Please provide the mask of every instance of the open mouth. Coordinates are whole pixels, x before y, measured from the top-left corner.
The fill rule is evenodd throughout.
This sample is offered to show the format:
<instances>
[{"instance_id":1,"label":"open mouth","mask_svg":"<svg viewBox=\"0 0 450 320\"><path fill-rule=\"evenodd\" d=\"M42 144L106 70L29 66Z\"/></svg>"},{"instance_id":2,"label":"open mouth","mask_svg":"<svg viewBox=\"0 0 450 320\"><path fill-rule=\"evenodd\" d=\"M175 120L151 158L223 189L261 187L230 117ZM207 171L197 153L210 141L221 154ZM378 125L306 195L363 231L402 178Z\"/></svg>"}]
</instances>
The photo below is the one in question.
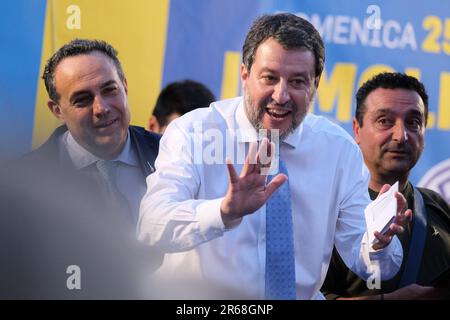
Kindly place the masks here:
<instances>
[{"instance_id":1,"label":"open mouth","mask_svg":"<svg viewBox=\"0 0 450 320\"><path fill-rule=\"evenodd\" d=\"M266 112L272 117L278 119L282 119L286 117L293 112L290 110L284 109L266 108Z\"/></svg>"}]
</instances>

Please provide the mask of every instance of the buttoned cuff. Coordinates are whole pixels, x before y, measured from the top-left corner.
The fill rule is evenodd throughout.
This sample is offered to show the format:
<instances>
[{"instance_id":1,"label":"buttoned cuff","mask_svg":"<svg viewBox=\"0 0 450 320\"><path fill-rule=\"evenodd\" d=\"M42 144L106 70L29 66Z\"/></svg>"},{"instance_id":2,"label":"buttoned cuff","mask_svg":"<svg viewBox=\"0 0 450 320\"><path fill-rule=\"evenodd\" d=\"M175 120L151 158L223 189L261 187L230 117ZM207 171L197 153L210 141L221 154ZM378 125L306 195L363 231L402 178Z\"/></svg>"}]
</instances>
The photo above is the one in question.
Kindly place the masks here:
<instances>
[{"instance_id":1,"label":"buttoned cuff","mask_svg":"<svg viewBox=\"0 0 450 320\"><path fill-rule=\"evenodd\" d=\"M375 251L370 246L370 261L377 261L381 269L381 280L387 280L392 278L399 270L402 262L403 256L403 250L400 242L397 236L395 234L389 245L384 248Z\"/></svg>"},{"instance_id":2,"label":"buttoned cuff","mask_svg":"<svg viewBox=\"0 0 450 320\"><path fill-rule=\"evenodd\" d=\"M234 228L239 225L242 219L237 219L233 222L232 226L227 228L224 224L222 219L220 207L224 197L216 199L205 201L197 207L197 215L199 223L200 233L205 235L207 239L211 239L220 236L225 232Z\"/></svg>"}]
</instances>

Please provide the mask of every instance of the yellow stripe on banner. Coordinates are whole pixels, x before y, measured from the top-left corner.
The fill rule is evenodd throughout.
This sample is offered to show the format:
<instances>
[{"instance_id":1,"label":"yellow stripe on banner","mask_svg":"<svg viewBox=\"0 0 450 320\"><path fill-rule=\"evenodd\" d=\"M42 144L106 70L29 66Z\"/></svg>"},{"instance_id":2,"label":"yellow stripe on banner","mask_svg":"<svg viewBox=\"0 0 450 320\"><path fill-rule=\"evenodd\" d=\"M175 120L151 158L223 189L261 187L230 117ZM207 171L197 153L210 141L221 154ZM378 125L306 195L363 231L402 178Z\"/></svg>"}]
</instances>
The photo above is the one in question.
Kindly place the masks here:
<instances>
[{"instance_id":1,"label":"yellow stripe on banner","mask_svg":"<svg viewBox=\"0 0 450 320\"><path fill-rule=\"evenodd\" d=\"M379 73L386 72L395 72L395 70L391 67L387 65L381 64L376 64L370 66L362 72L362 73L359 80L358 87L359 88L367 81Z\"/></svg>"},{"instance_id":2,"label":"yellow stripe on banner","mask_svg":"<svg viewBox=\"0 0 450 320\"><path fill-rule=\"evenodd\" d=\"M37 147L44 142L59 123L56 117L54 117L47 106L48 97L43 80L41 78L44 67L47 59L54 51L54 40L52 36L53 22L53 8L52 1L48 0L47 2L45 26L43 39L42 52L40 66L40 71L37 88L36 104L35 109L33 135L33 148Z\"/></svg>"},{"instance_id":3,"label":"yellow stripe on banner","mask_svg":"<svg viewBox=\"0 0 450 320\"><path fill-rule=\"evenodd\" d=\"M221 93L221 99L225 99L232 98L238 96L239 92L240 66L240 52L227 51L225 54L224 61L223 73Z\"/></svg>"},{"instance_id":4,"label":"yellow stripe on banner","mask_svg":"<svg viewBox=\"0 0 450 320\"><path fill-rule=\"evenodd\" d=\"M46 26L41 64L41 74L45 63L53 52L64 44L75 38L103 39L113 45L118 51L120 60L127 78L129 99L131 114L131 123L145 127L161 87L169 9L169 0L150 1L146 0L135 0L127 2L120 0L47 0ZM40 145L56 127L56 123L46 105L47 95L41 79L38 88L33 137L33 147Z\"/></svg>"},{"instance_id":5,"label":"yellow stripe on banner","mask_svg":"<svg viewBox=\"0 0 450 320\"><path fill-rule=\"evenodd\" d=\"M439 111L438 129L443 130L450 130L450 91L448 90L450 87L450 73L446 72L442 72L440 78L439 98L438 113Z\"/></svg>"},{"instance_id":6,"label":"yellow stripe on banner","mask_svg":"<svg viewBox=\"0 0 450 320\"><path fill-rule=\"evenodd\" d=\"M410 76L414 77L419 80L420 80L421 76L421 70L417 68L406 68L405 71L406 74Z\"/></svg>"}]
</instances>

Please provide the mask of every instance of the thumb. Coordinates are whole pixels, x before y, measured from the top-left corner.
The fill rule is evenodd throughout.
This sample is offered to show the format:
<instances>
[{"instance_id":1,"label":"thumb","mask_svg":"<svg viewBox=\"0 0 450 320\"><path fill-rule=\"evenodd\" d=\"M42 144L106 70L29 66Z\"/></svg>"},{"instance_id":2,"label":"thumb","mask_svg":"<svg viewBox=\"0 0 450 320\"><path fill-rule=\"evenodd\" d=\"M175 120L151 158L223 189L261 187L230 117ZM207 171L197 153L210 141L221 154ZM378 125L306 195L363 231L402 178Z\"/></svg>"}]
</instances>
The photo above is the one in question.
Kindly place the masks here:
<instances>
[{"instance_id":1,"label":"thumb","mask_svg":"<svg viewBox=\"0 0 450 320\"><path fill-rule=\"evenodd\" d=\"M266 187L265 193L266 197L266 201L283 183L285 183L288 179L288 177L284 174L277 174Z\"/></svg>"},{"instance_id":2,"label":"thumb","mask_svg":"<svg viewBox=\"0 0 450 320\"><path fill-rule=\"evenodd\" d=\"M384 184L380 190L378 196L378 197L382 194L386 192L390 189L391 186L388 184Z\"/></svg>"}]
</instances>

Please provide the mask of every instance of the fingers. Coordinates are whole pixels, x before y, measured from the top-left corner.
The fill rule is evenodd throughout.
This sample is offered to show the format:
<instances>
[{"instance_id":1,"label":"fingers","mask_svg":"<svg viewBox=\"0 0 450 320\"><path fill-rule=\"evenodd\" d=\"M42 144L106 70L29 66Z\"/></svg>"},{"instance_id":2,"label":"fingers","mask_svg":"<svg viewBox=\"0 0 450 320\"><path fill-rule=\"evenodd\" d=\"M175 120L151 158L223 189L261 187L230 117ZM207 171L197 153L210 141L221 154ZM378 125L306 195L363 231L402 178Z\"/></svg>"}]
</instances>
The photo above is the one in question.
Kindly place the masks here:
<instances>
[{"instance_id":1,"label":"fingers","mask_svg":"<svg viewBox=\"0 0 450 320\"><path fill-rule=\"evenodd\" d=\"M288 177L284 174L277 174L266 187L266 199L268 199L281 185L287 181Z\"/></svg>"},{"instance_id":2,"label":"fingers","mask_svg":"<svg viewBox=\"0 0 450 320\"><path fill-rule=\"evenodd\" d=\"M391 186L388 184L384 184L380 190L379 195L377 196L379 196L384 193L388 191L389 190Z\"/></svg>"},{"instance_id":3,"label":"fingers","mask_svg":"<svg viewBox=\"0 0 450 320\"><path fill-rule=\"evenodd\" d=\"M266 168L270 167L271 162L275 148L275 144L273 142L269 142L268 138L263 138L260 143L259 148L257 142L250 143L249 151L245 160L244 166L240 176L242 177L254 173L261 174L261 168Z\"/></svg>"},{"instance_id":4,"label":"fingers","mask_svg":"<svg viewBox=\"0 0 450 320\"><path fill-rule=\"evenodd\" d=\"M404 232L404 228L403 226L399 224L394 222L389 226L389 230L383 234L383 236L390 237L391 237L395 234L399 235L400 234Z\"/></svg>"},{"instance_id":5,"label":"fingers","mask_svg":"<svg viewBox=\"0 0 450 320\"><path fill-rule=\"evenodd\" d=\"M275 149L275 145L273 142L269 142L266 138L262 140L257 156L257 169L259 173L263 175L267 175L268 172L271 165L272 157L273 159L273 154Z\"/></svg>"},{"instance_id":6,"label":"fingers","mask_svg":"<svg viewBox=\"0 0 450 320\"><path fill-rule=\"evenodd\" d=\"M270 164L272 157L272 149L274 148L274 144L273 142L269 142L267 138L264 138L261 142L258 152L257 157L257 164L264 166L270 165Z\"/></svg>"},{"instance_id":7,"label":"fingers","mask_svg":"<svg viewBox=\"0 0 450 320\"><path fill-rule=\"evenodd\" d=\"M382 249L388 245L392 239L393 236L388 234L390 230L384 234L384 235L377 231L374 232L374 234L375 238L379 241L377 243L373 245L373 249L376 250Z\"/></svg>"},{"instance_id":8,"label":"fingers","mask_svg":"<svg viewBox=\"0 0 450 320\"><path fill-rule=\"evenodd\" d=\"M408 222L412 221L412 214L413 214L411 209L407 209L404 214L405 220Z\"/></svg>"},{"instance_id":9,"label":"fingers","mask_svg":"<svg viewBox=\"0 0 450 320\"><path fill-rule=\"evenodd\" d=\"M407 209L403 215L401 212L397 214L392 225L391 226L389 231L387 231L392 233L390 234L400 234L404 232L404 229L412 217L412 213L411 209Z\"/></svg>"},{"instance_id":10,"label":"fingers","mask_svg":"<svg viewBox=\"0 0 450 320\"><path fill-rule=\"evenodd\" d=\"M228 158L226 160L226 165L228 170L229 180L230 178L230 183L236 183L239 179L239 178L234 168L232 161Z\"/></svg>"},{"instance_id":11,"label":"fingers","mask_svg":"<svg viewBox=\"0 0 450 320\"><path fill-rule=\"evenodd\" d=\"M389 244L392 239L394 234L398 235L404 232L404 228L396 223L392 223L390 226L388 231L383 234L379 233L381 232L375 231L374 234L375 237L378 241L378 243L374 244L373 247L376 250L381 249L385 247Z\"/></svg>"},{"instance_id":12,"label":"fingers","mask_svg":"<svg viewBox=\"0 0 450 320\"><path fill-rule=\"evenodd\" d=\"M390 242L395 234L399 235L403 233L405 229L406 223L412 218L412 212L409 208L404 214L397 215L394 221L390 226L388 231L383 234L377 231L374 232L374 236L378 241L378 243L372 246L376 250L386 247Z\"/></svg>"},{"instance_id":13,"label":"fingers","mask_svg":"<svg viewBox=\"0 0 450 320\"><path fill-rule=\"evenodd\" d=\"M397 192L395 192L395 196L397 200L397 215L398 215L405 211L407 206L407 202L405 198L401 193Z\"/></svg>"},{"instance_id":14,"label":"fingers","mask_svg":"<svg viewBox=\"0 0 450 320\"><path fill-rule=\"evenodd\" d=\"M241 173L241 177L245 176L252 173L255 169L257 156L257 142L251 142L250 144L249 151L247 155L245 160L243 169Z\"/></svg>"}]
</instances>

